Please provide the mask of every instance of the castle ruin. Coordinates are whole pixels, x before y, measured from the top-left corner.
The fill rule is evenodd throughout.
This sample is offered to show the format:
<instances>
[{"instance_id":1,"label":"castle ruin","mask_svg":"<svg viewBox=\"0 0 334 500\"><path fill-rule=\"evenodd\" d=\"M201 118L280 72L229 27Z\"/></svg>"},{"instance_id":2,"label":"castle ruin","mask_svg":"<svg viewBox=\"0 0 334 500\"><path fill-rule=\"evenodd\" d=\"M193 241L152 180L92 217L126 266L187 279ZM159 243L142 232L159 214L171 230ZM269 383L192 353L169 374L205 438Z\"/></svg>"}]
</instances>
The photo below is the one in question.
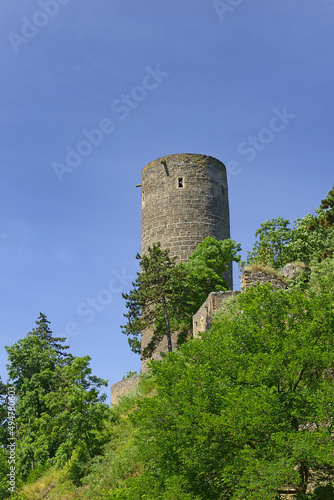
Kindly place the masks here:
<instances>
[{"instance_id":1,"label":"castle ruin","mask_svg":"<svg viewBox=\"0 0 334 500\"><path fill-rule=\"evenodd\" d=\"M227 177L224 164L210 156L191 154L178 154L163 157L148 164L143 170L141 187L142 191L141 214L141 254L144 255L150 245L160 242L162 249L170 249L170 255L183 262L208 235L219 240L230 238L230 228ZM213 317L216 311L222 308L229 298L238 295L240 291L232 291L232 266L230 266L225 275L230 291L212 292L193 318L193 337L200 337L201 333L211 328ZM278 274L266 269L246 268L241 278L241 291L257 284L271 282L274 288L287 289L287 280L298 274L301 266L289 264ZM111 401L114 405L121 396L135 389L141 377L137 375L114 384L111 389ZM152 359L160 359L160 352L168 352L166 338L160 342L153 354ZM142 346L145 347L151 339L152 333L149 329L142 333ZM142 371L147 367L143 360ZM174 335L173 349L176 345L176 339Z\"/></svg>"},{"instance_id":2,"label":"castle ruin","mask_svg":"<svg viewBox=\"0 0 334 500\"><path fill-rule=\"evenodd\" d=\"M185 153L165 156L154 161L145 166L142 172L142 182L138 187L142 188L141 209L141 256L156 243L160 242L162 249L169 249L171 257L175 257L180 261L185 261L201 242L209 235L219 240L230 238L230 226L227 175L225 165L215 158L205 155ZM160 352L167 352L167 341L165 337L157 347L152 356L153 359L160 359ZM112 386L112 401L119 396L118 385L123 394L126 381L122 381ZM152 331L148 330L142 332L142 349L148 344L152 336ZM232 264L225 273L225 278L229 284L229 288L233 289L232 274ZM146 361L142 362L142 369L146 369ZM176 335L173 339L173 348L176 344Z\"/></svg>"}]
</instances>

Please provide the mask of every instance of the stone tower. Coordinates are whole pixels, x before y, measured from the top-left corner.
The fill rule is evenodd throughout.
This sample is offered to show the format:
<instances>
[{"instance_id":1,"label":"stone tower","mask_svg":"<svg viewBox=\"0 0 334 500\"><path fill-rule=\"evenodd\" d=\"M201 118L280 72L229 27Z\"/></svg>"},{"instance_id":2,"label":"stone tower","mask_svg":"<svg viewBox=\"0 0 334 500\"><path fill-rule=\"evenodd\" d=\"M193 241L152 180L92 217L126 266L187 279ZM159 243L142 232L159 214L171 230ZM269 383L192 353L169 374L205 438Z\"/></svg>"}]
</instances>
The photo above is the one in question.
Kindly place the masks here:
<instances>
[{"instance_id":1,"label":"stone tower","mask_svg":"<svg viewBox=\"0 0 334 500\"><path fill-rule=\"evenodd\" d=\"M166 156L150 163L144 167L142 174L141 239L141 254L145 253L148 247L159 241L163 248L170 248L170 256L175 256L180 260L185 261L201 241L207 236L211 236L221 240L230 237L230 229L227 178L225 166L218 160L208 156L192 154L180 154ZM229 282L232 286L232 277L230 272Z\"/></svg>"},{"instance_id":2,"label":"stone tower","mask_svg":"<svg viewBox=\"0 0 334 500\"><path fill-rule=\"evenodd\" d=\"M148 247L160 241L162 249L169 248L171 256L176 256L178 260L185 261L205 237L211 236L219 240L230 238L230 228L227 179L225 165L213 157L196 154L176 154L157 159L144 167L142 174L141 233L141 256L145 253ZM143 346L147 345L150 337L149 332L143 332L142 339ZM225 274L232 290L232 267ZM157 358L161 351L167 351L166 346L162 345L157 350Z\"/></svg>"}]
</instances>

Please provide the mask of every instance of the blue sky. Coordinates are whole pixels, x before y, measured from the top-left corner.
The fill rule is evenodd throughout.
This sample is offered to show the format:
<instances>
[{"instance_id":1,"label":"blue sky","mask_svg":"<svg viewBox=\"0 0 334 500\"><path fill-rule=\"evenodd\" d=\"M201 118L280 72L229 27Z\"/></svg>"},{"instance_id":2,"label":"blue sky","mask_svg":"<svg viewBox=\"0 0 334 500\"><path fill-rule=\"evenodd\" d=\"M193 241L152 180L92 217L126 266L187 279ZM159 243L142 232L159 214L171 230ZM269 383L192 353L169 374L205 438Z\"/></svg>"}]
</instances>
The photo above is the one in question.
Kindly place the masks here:
<instances>
[{"instance_id":1,"label":"blue sky","mask_svg":"<svg viewBox=\"0 0 334 500\"><path fill-rule=\"evenodd\" d=\"M164 155L183 152L207 154L223 161L228 166L231 222L231 236L242 245L244 258L253 245L255 231L263 220L280 216L293 220L315 210L333 185L333 88L334 4L332 0L305 1L187 0L152 1L116 0L2 0L0 25L1 173L0 196L1 344L11 345L33 328L40 311L47 315L55 335L67 336L71 352L77 356L91 355L93 373L109 380L109 386L128 372L140 369L140 358L132 353L120 328L125 310L121 293L128 291L137 271L136 253L140 250L140 192L141 170L149 162ZM5 380L6 351L0 348L0 373ZM235 289L238 289L238 273L235 269Z\"/></svg>"}]
</instances>

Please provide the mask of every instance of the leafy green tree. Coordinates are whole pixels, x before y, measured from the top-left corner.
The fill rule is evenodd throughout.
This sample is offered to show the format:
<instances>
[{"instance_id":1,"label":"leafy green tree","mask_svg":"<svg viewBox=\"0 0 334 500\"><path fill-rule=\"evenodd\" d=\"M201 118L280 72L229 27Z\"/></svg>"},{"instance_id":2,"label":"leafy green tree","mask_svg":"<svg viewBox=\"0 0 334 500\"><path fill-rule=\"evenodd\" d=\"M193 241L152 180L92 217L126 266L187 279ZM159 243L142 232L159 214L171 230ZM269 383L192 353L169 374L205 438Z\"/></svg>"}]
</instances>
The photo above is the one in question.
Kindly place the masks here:
<instances>
[{"instance_id":1,"label":"leafy green tree","mask_svg":"<svg viewBox=\"0 0 334 500\"><path fill-rule=\"evenodd\" d=\"M212 237L206 237L189 257L188 261L182 264L188 272L187 280L188 286L192 292L193 301L196 308L191 314L194 314L207 298L208 294L214 291L223 291L229 289L229 284L226 278L226 274L228 267L233 262L239 262L241 248L240 244L231 239L221 240L217 240Z\"/></svg>"},{"instance_id":2,"label":"leafy green tree","mask_svg":"<svg viewBox=\"0 0 334 500\"><path fill-rule=\"evenodd\" d=\"M6 447L9 443L8 439L9 435L8 422L8 400L7 385L3 383L0 376L0 498L4 499L10 496L12 494L8 489L9 485L7 481L8 478L7 475L9 473L8 454Z\"/></svg>"},{"instance_id":3,"label":"leafy green tree","mask_svg":"<svg viewBox=\"0 0 334 500\"><path fill-rule=\"evenodd\" d=\"M54 338L49 327L49 323L45 315L41 313L36 323L38 327L30 332L22 339L10 346L5 346L8 354L8 372L12 385L15 386L18 397L17 406L17 417L16 421L17 429L17 467L22 477L27 477L29 472L45 464L50 457L46 441L39 433L39 419L47 409L43 399L47 393L55 391L58 385L54 377L54 373L58 365L62 365L73 358L66 353L67 347L61 344L66 340L62 338Z\"/></svg>"},{"instance_id":4,"label":"leafy green tree","mask_svg":"<svg viewBox=\"0 0 334 500\"><path fill-rule=\"evenodd\" d=\"M107 382L92 375L89 366L89 358L75 358L67 352L68 347L62 345L65 339L53 337L46 316L41 314L37 322L38 327L27 334L25 338L6 348L9 360L8 370L12 385L16 387L18 397L17 406L17 460L16 464L19 477L24 480L30 475L38 478L38 472L53 464L59 465L72 458L71 453L85 447L86 462L100 449L101 442L105 440L105 436L97 437L104 424L109 408L104 404L105 396L99 396L99 389ZM85 461L83 453L79 454L83 465Z\"/></svg>"},{"instance_id":5,"label":"leafy green tree","mask_svg":"<svg viewBox=\"0 0 334 500\"><path fill-rule=\"evenodd\" d=\"M291 228L289 228L289 220L279 217L261 223L260 227L254 235L259 237L255 243L252 251L248 253L247 262L248 264L252 263L253 264L260 263L272 267L276 269L284 266L286 262L285 251L286 245L291 242L292 234Z\"/></svg>"},{"instance_id":6,"label":"leafy green tree","mask_svg":"<svg viewBox=\"0 0 334 500\"><path fill-rule=\"evenodd\" d=\"M96 455L101 453L102 446L107 442L109 436L106 428L106 424L109 418L109 407L104 403L106 395L100 395L100 389L107 385L107 381L101 379L91 374L91 370L89 366L90 356L80 358L74 358L71 364L56 368L55 379L57 383L57 390L48 393L43 398L47 409L40 419L39 428L47 443L48 449L54 457L53 462L57 467L62 467L70 460L67 468L73 481L78 482L83 474L87 463Z\"/></svg>"},{"instance_id":7,"label":"leafy green tree","mask_svg":"<svg viewBox=\"0 0 334 500\"><path fill-rule=\"evenodd\" d=\"M333 343L334 319L333 311L334 289L332 281L321 272L306 294L298 290L272 291L270 285L259 285L238 296L228 312L221 313L212 330L203 335L202 339L188 342L161 362L153 362L153 372L157 385L157 394L140 402L138 410L132 418L138 429L138 446L141 451L143 467L141 475L129 481L129 486L148 498L166 498L172 477L182 484L184 495L198 499L269 500L285 498L288 493L294 498L315 498L309 491L310 487L330 490L334 474L332 424L334 416L333 397L334 348ZM126 487L121 498L138 498L126 495Z\"/></svg>"},{"instance_id":8,"label":"leafy green tree","mask_svg":"<svg viewBox=\"0 0 334 500\"><path fill-rule=\"evenodd\" d=\"M290 223L287 219L280 217L269 220L261 224L260 228L254 234L258 237L251 252L248 253L246 264L261 264L268 265L276 269L281 268L289 262L297 261L301 261L309 265L316 261L327 257L333 255L334 249L334 187L328 194L326 199L322 200L320 207L316 211L316 216L308 214L302 218L295 221L292 228L289 227Z\"/></svg>"},{"instance_id":9,"label":"leafy green tree","mask_svg":"<svg viewBox=\"0 0 334 500\"><path fill-rule=\"evenodd\" d=\"M8 478L7 474L9 474L10 468L9 470L8 459L8 454L6 453L4 448L0 447L0 498L3 499L7 498L11 496L11 493L8 488L9 488L10 484L8 482Z\"/></svg>"},{"instance_id":10,"label":"leafy green tree","mask_svg":"<svg viewBox=\"0 0 334 500\"><path fill-rule=\"evenodd\" d=\"M67 352L68 346L62 345L67 339L53 336L49 326L50 323L44 314L40 313L38 320L36 322L37 326L22 339L10 346L5 346L8 356L9 364L7 366L10 379L15 386L17 390L20 390L27 380L30 380L38 374L42 374L46 371L49 372L53 370L57 363L66 363L72 356ZM47 377L45 377L44 383L46 391L52 389L48 384Z\"/></svg>"},{"instance_id":11,"label":"leafy green tree","mask_svg":"<svg viewBox=\"0 0 334 500\"><path fill-rule=\"evenodd\" d=\"M330 228L334 226L334 186L327 194L326 198L321 201L320 207L316 210L317 214L317 217L313 217L312 221L310 221L309 228L311 230L321 226L323 227Z\"/></svg>"},{"instance_id":12,"label":"leafy green tree","mask_svg":"<svg viewBox=\"0 0 334 500\"><path fill-rule=\"evenodd\" d=\"M318 260L326 257L329 249L334 248L334 227L328 228L322 225L310 229L310 225L315 217L309 214L304 217L295 221L292 233L292 238L290 244L288 244L285 250L286 261L302 261L309 265L311 265Z\"/></svg>"},{"instance_id":13,"label":"leafy green tree","mask_svg":"<svg viewBox=\"0 0 334 500\"><path fill-rule=\"evenodd\" d=\"M8 444L7 439L9 436L7 423L8 405L8 400L7 385L3 383L0 376L0 446L5 446Z\"/></svg>"}]
</instances>

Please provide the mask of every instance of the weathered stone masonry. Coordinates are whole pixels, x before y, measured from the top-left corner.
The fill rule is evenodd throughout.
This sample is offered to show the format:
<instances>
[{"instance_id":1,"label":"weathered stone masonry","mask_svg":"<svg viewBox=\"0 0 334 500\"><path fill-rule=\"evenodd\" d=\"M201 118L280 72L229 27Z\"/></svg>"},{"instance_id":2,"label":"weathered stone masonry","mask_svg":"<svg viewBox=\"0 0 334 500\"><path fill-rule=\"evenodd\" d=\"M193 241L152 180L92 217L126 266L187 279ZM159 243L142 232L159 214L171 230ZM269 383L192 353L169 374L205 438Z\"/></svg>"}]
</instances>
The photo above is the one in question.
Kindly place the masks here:
<instances>
[{"instance_id":1,"label":"weathered stone masonry","mask_svg":"<svg viewBox=\"0 0 334 500\"><path fill-rule=\"evenodd\" d=\"M208 156L191 154L180 154L167 156L151 162L143 169L142 178L141 239L141 254L145 253L148 247L159 241L162 247L170 249L170 255L184 261L207 236L212 236L219 240L229 238L230 230L227 179L225 166L220 161ZM232 278L231 273L228 280L232 285Z\"/></svg>"},{"instance_id":2,"label":"weathered stone masonry","mask_svg":"<svg viewBox=\"0 0 334 500\"><path fill-rule=\"evenodd\" d=\"M127 394L131 391L135 391L140 379L140 375L134 375L134 376L127 378L124 379L116 383L111 386L111 403L112 405L117 403L120 397L121 397Z\"/></svg>"},{"instance_id":3,"label":"weathered stone masonry","mask_svg":"<svg viewBox=\"0 0 334 500\"><path fill-rule=\"evenodd\" d=\"M213 316L215 312L223 307L225 302L231 297L235 296L241 292L239 291L224 291L222 292L211 292L207 299L193 317L193 336L196 337L200 335L200 333L206 331L210 329L212 325Z\"/></svg>"},{"instance_id":4,"label":"weathered stone masonry","mask_svg":"<svg viewBox=\"0 0 334 500\"><path fill-rule=\"evenodd\" d=\"M254 286L260 283L271 283L275 289L286 289L287 285L284 280L275 274L261 270L252 271L245 269L240 279L241 289L243 291L252 286Z\"/></svg>"}]
</instances>

